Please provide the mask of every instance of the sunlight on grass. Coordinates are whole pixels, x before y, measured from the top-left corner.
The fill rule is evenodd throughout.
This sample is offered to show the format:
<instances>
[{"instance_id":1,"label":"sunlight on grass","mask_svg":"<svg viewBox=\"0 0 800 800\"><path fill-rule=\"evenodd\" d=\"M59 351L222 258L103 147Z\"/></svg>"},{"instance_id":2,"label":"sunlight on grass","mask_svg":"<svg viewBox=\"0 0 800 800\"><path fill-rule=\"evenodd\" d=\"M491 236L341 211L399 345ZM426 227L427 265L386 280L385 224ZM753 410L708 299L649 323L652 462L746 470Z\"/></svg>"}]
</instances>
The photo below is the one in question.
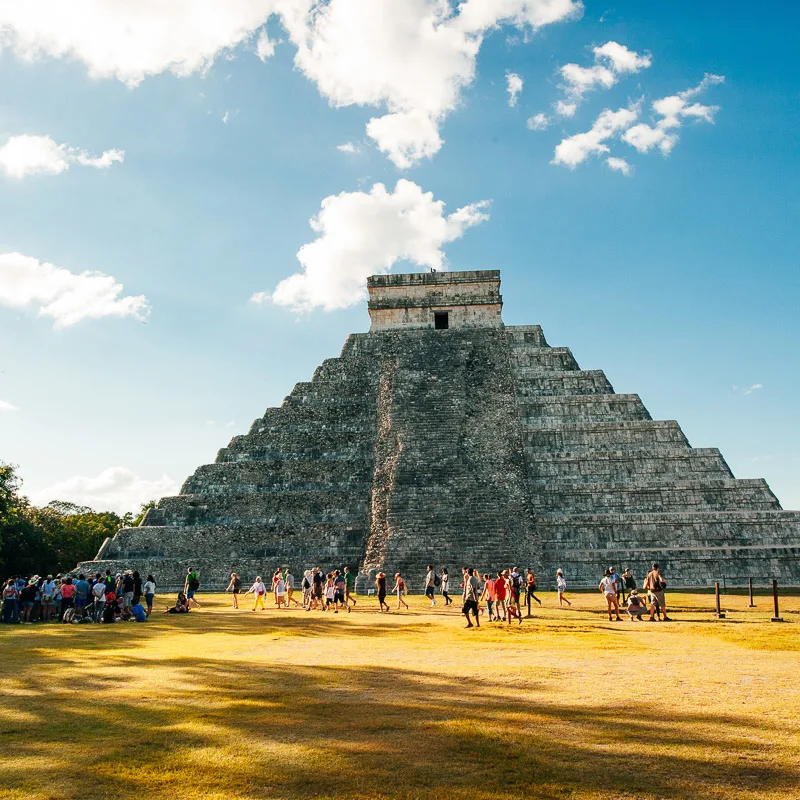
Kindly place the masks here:
<instances>
[{"instance_id":1,"label":"sunlight on grass","mask_svg":"<svg viewBox=\"0 0 800 800\"><path fill-rule=\"evenodd\" d=\"M596 595L576 595L573 609L558 609L551 594L522 626L484 625L480 630L464 631L458 611L428 608L424 598L410 598L411 611L380 616L366 597L352 614L233 610L224 596L204 596L202 609L182 618L155 614L149 623L106 626L0 626L0 642L7 666L0 696L0 798L74 798L92 796L243 798L492 798L773 798L800 798L800 706L797 689L800 597L782 599L783 624L771 624L768 597L749 610L746 596L725 595L728 620L714 619L710 594L672 594L675 623L608 623Z\"/></svg>"}]
</instances>

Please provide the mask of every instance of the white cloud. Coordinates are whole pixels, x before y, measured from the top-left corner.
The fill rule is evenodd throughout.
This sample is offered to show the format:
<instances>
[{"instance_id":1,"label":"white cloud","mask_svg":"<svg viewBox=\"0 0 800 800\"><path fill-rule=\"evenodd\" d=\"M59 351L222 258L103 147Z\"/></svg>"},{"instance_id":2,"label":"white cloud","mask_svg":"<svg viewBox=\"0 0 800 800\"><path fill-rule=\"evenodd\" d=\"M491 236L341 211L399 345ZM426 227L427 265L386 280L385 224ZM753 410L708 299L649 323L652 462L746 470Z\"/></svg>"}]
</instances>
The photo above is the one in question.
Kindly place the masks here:
<instances>
[{"instance_id":1,"label":"white cloud","mask_svg":"<svg viewBox=\"0 0 800 800\"><path fill-rule=\"evenodd\" d=\"M744 395L749 395L763 388L763 385L759 383L755 383L743 391Z\"/></svg>"},{"instance_id":2,"label":"white cloud","mask_svg":"<svg viewBox=\"0 0 800 800\"><path fill-rule=\"evenodd\" d=\"M34 504L42 506L54 500L67 501L86 506L98 511L113 511L119 514L137 511L143 503L176 494L181 489L173 479L165 475L153 480L142 479L126 467L117 466L106 469L95 477L75 476L37 491L31 492L30 496Z\"/></svg>"},{"instance_id":3,"label":"white cloud","mask_svg":"<svg viewBox=\"0 0 800 800\"><path fill-rule=\"evenodd\" d=\"M583 67L574 63L569 63L560 67L560 74L565 83L563 87L566 92L567 98L556 103L556 112L562 116L573 116L578 105L587 93L597 88L610 88L616 84L622 75L635 73L651 66L652 60L649 54L639 54L614 41L609 41L603 45L592 48L595 64L589 67Z\"/></svg>"},{"instance_id":4,"label":"white cloud","mask_svg":"<svg viewBox=\"0 0 800 800\"><path fill-rule=\"evenodd\" d=\"M101 156L91 156L88 152L63 144L58 144L49 136L23 134L18 136L12 136L0 149L0 167L9 177L18 179L37 174L57 175L66 170L74 163L97 168L106 168L116 162L123 163L125 152L117 149L104 151Z\"/></svg>"},{"instance_id":5,"label":"white cloud","mask_svg":"<svg viewBox=\"0 0 800 800\"><path fill-rule=\"evenodd\" d=\"M689 101L710 86L724 82L724 76L706 74L699 85L683 92L657 100L652 103L653 111L661 118L653 125L642 123L635 125L624 133L623 140L641 153L645 153L657 147L664 155L668 155L678 141L676 130L681 127L685 119L692 118L713 123L713 117L718 108L717 106L708 106Z\"/></svg>"},{"instance_id":6,"label":"white cloud","mask_svg":"<svg viewBox=\"0 0 800 800\"><path fill-rule=\"evenodd\" d=\"M0 400L0 413L5 412L16 411L20 410L16 406L4 400Z\"/></svg>"},{"instance_id":7,"label":"white cloud","mask_svg":"<svg viewBox=\"0 0 800 800\"><path fill-rule=\"evenodd\" d=\"M256 54L262 62L273 56L277 45L282 43L282 40L271 40L266 30L262 30L257 38L256 47Z\"/></svg>"},{"instance_id":8,"label":"white cloud","mask_svg":"<svg viewBox=\"0 0 800 800\"><path fill-rule=\"evenodd\" d=\"M523 80L517 73L508 73L506 76L506 90L509 95L508 104L511 107L515 107L517 104L518 97L523 88Z\"/></svg>"},{"instance_id":9,"label":"white cloud","mask_svg":"<svg viewBox=\"0 0 800 800\"><path fill-rule=\"evenodd\" d=\"M337 145L336 149L342 152L353 154L359 152L359 148L351 142L347 142L341 145Z\"/></svg>"},{"instance_id":10,"label":"white cloud","mask_svg":"<svg viewBox=\"0 0 800 800\"><path fill-rule=\"evenodd\" d=\"M614 157L610 157L605 160L607 164L613 171L618 171L627 176L631 175L632 167L625 159Z\"/></svg>"},{"instance_id":11,"label":"white cloud","mask_svg":"<svg viewBox=\"0 0 800 800\"><path fill-rule=\"evenodd\" d=\"M574 168L592 155L599 155L609 152L609 147L604 143L629 127L638 116L638 105L627 108L619 109L615 112L604 110L598 117L590 130L564 139L556 146L552 163Z\"/></svg>"},{"instance_id":12,"label":"white cloud","mask_svg":"<svg viewBox=\"0 0 800 800\"><path fill-rule=\"evenodd\" d=\"M370 119L366 127L367 135L375 141L382 152L386 153L392 162L400 169L407 169L424 158L430 158L440 150L443 142L439 134L439 126L435 119L419 110L414 110L406 112L390 114L380 117Z\"/></svg>"},{"instance_id":13,"label":"white cloud","mask_svg":"<svg viewBox=\"0 0 800 800\"><path fill-rule=\"evenodd\" d=\"M558 100L555 106L556 112L559 116L568 117L572 117L575 115L577 108L577 103L573 102L572 103L561 100Z\"/></svg>"},{"instance_id":14,"label":"white cloud","mask_svg":"<svg viewBox=\"0 0 800 800\"><path fill-rule=\"evenodd\" d=\"M442 245L460 238L468 228L488 219L488 202L478 202L460 208L450 215L444 214L444 203L433 199L432 193L425 193L416 183L400 179L392 192L379 182L368 192L345 192L327 197L322 201L321 212L309 222L319 237L301 248L297 255L303 270L281 281L273 293L259 292L250 299L258 304L268 300L296 311L307 311L317 308L331 310L349 307L365 298L366 277L373 274L388 272L397 261L406 260L419 267L442 268L446 265Z\"/></svg>"},{"instance_id":15,"label":"white cloud","mask_svg":"<svg viewBox=\"0 0 800 800\"><path fill-rule=\"evenodd\" d=\"M551 124L551 120L543 113L539 113L527 119L526 125L529 130L538 131L545 130Z\"/></svg>"},{"instance_id":16,"label":"white cloud","mask_svg":"<svg viewBox=\"0 0 800 800\"><path fill-rule=\"evenodd\" d=\"M98 272L73 273L69 270L14 252L0 254L0 306L16 308L38 307L38 316L52 316L55 328L66 328L85 319L107 317L132 317L142 320L149 314L149 306L145 296L122 296L123 286L112 277Z\"/></svg>"},{"instance_id":17,"label":"white cloud","mask_svg":"<svg viewBox=\"0 0 800 800\"><path fill-rule=\"evenodd\" d=\"M475 77L476 57L486 33L504 24L534 31L546 25L579 17L582 12L581 0L464 0L458 5L441 0L199 0L170 0L164 3L98 0L24 0L0 0L0 43L23 58L60 57L82 60L94 77L114 77L134 86L149 75L169 70L181 76L208 68L215 58L252 37L273 14L277 14L296 49L295 64L334 106L360 105L384 108L390 119L382 124L372 121L369 136L401 167L430 156L442 146L438 129L445 117L458 106L463 88L471 84ZM275 45L262 29L256 42L256 52L262 59L271 56Z\"/></svg>"}]
</instances>

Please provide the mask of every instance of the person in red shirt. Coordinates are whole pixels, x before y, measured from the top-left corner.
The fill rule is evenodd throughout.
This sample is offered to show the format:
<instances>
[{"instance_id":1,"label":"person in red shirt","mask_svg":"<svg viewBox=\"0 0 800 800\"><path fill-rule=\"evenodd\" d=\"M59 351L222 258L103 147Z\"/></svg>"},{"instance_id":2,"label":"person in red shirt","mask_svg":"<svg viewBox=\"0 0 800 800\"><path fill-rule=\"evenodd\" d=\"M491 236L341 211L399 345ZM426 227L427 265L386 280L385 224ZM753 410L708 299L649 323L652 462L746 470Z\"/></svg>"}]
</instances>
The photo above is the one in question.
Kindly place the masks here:
<instances>
[{"instance_id":1,"label":"person in red shirt","mask_svg":"<svg viewBox=\"0 0 800 800\"><path fill-rule=\"evenodd\" d=\"M484 587L481 597L486 603L489 621L493 621L495 619L494 610L494 604L496 599L495 588L495 580L491 577L490 573L484 573Z\"/></svg>"},{"instance_id":2,"label":"person in red shirt","mask_svg":"<svg viewBox=\"0 0 800 800\"><path fill-rule=\"evenodd\" d=\"M501 620L505 618L506 610L507 586L503 572L499 571L496 578L494 588L496 600L495 614L496 618Z\"/></svg>"},{"instance_id":3,"label":"person in red shirt","mask_svg":"<svg viewBox=\"0 0 800 800\"><path fill-rule=\"evenodd\" d=\"M76 590L71 578L67 577L62 584L61 589L61 603L59 616L59 620L63 621L64 614L68 608L74 607L74 596Z\"/></svg>"}]
</instances>

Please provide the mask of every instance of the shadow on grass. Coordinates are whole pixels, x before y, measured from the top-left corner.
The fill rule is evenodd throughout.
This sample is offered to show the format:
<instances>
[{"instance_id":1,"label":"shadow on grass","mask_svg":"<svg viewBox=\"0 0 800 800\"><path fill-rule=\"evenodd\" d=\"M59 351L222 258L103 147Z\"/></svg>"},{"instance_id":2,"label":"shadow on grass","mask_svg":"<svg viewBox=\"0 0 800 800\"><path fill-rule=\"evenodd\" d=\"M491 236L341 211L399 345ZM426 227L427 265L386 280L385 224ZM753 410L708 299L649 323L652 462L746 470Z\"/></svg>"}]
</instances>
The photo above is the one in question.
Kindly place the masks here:
<instances>
[{"instance_id":1,"label":"shadow on grass","mask_svg":"<svg viewBox=\"0 0 800 800\"><path fill-rule=\"evenodd\" d=\"M764 742L773 735L768 720L701 713L680 706L649 719L646 705L621 720L621 711L605 702L581 706L559 705L535 686L477 682L400 667L332 666L348 658L335 647L319 653L320 666L264 665L250 659L204 659L201 643L184 656L150 661L130 649L121 670L114 655L103 673L89 661L76 671L65 668L69 661L47 649L8 685L9 692L0 696L0 785L26 796L76 798L87 793L121 797L332 798L520 798L606 797L625 798L750 797L767 789L788 794L800 784L800 767L779 767Z\"/></svg>"}]
</instances>

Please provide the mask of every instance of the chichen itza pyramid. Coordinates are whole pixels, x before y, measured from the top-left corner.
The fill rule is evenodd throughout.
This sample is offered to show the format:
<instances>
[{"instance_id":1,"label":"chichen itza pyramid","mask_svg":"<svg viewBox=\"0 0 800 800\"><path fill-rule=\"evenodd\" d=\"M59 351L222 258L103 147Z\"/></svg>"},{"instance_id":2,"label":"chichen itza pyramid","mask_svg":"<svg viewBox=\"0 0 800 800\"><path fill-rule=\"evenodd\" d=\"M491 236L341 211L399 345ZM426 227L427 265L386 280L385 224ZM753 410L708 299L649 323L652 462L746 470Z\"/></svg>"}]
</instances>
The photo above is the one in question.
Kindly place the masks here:
<instances>
[{"instance_id":1,"label":"chichen itza pyramid","mask_svg":"<svg viewBox=\"0 0 800 800\"><path fill-rule=\"evenodd\" d=\"M581 370L568 347L549 347L540 326L503 326L499 270L374 276L368 280L370 332L349 336L339 357L323 361L310 382L297 384L280 408L272 408L187 480L178 496L163 498L137 528L123 529L103 545L95 561L79 565L86 570L127 567L157 574L161 586L181 584L188 565L198 568L205 588L223 585L232 570L249 579L288 563L296 573L309 566L358 568L363 577L378 568L406 573L417 590L426 563L450 567L533 567L546 585L559 565L573 585L595 585L607 565L630 566L639 577L657 560L673 585L699 586L724 578L729 584L773 576L785 584L800 584L800 512L784 511L764 479L736 480L718 449L691 448L677 421L653 421L637 394L616 394L602 370Z\"/></svg>"}]
</instances>

